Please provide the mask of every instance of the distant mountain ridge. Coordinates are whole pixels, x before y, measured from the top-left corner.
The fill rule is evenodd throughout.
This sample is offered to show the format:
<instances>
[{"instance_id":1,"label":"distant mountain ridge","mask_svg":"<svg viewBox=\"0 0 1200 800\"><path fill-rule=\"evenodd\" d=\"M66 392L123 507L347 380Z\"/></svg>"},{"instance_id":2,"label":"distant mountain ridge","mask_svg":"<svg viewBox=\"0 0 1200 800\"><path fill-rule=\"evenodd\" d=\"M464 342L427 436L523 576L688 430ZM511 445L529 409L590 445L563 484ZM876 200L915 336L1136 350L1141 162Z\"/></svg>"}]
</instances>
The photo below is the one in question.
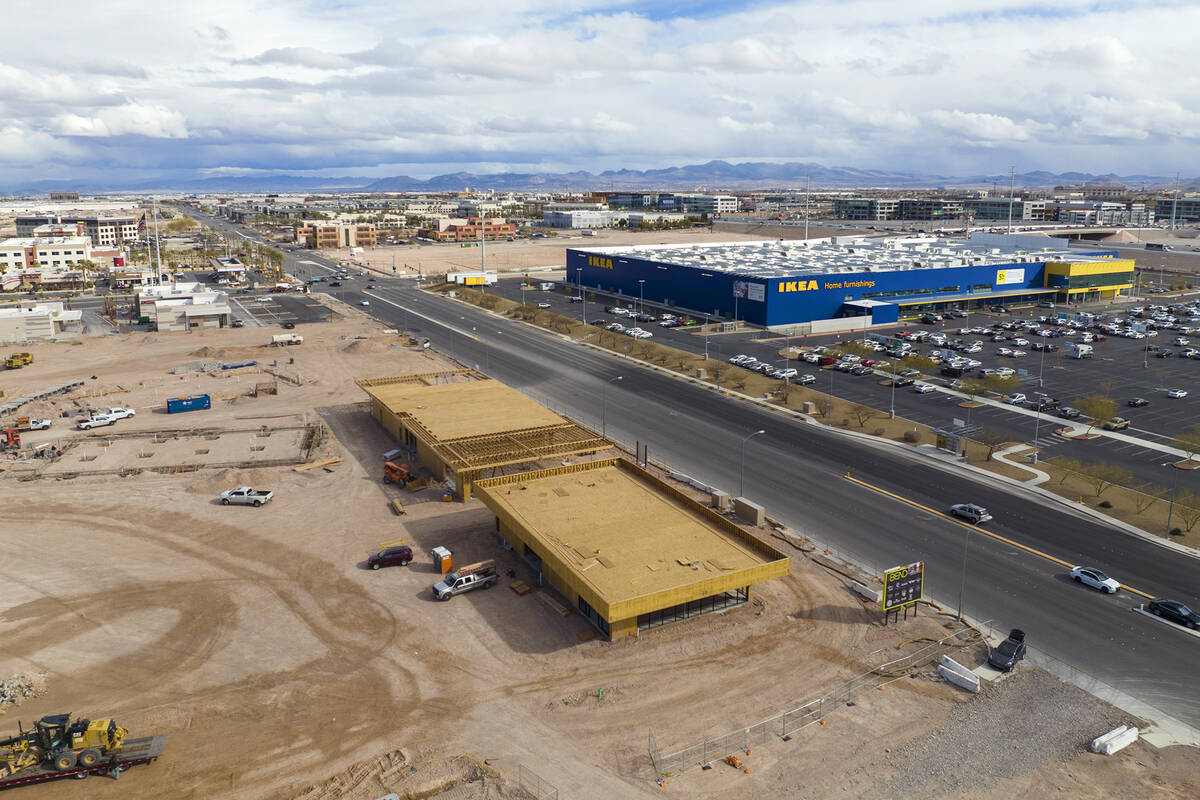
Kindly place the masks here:
<instances>
[{"instance_id":1,"label":"distant mountain ridge","mask_svg":"<svg viewBox=\"0 0 1200 800\"><path fill-rule=\"evenodd\" d=\"M40 181L13 187L9 194L35 194L71 188L86 193L133 192L257 193L262 192L443 192L470 189L512 191L595 191L618 190L645 191L697 191L798 190L810 182L813 189L958 189L1008 187L1009 174L957 176L882 170L871 170L798 162L779 163L759 162L731 163L717 159L706 163L645 170L607 170L597 174L581 171L558 173L484 173L458 172L422 179L403 175L378 179L356 176L317 178L289 175L267 175L163 179L127 184L104 184L63 180ZM1015 175L1014 185L1025 190L1076 184L1109 185L1122 184L1138 189L1161 190L1174 188L1174 179L1161 176L1032 171ZM1200 178L1179 182L1182 190L1200 189Z\"/></svg>"}]
</instances>

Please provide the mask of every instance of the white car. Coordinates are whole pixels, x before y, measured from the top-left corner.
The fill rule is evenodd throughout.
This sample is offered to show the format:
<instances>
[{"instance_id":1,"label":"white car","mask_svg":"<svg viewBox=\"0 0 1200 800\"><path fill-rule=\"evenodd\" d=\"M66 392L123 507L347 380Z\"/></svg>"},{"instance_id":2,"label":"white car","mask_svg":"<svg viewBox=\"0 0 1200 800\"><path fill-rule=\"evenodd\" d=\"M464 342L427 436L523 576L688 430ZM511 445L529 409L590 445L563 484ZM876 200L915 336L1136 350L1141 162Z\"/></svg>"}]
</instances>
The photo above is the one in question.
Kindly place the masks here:
<instances>
[{"instance_id":1,"label":"white car","mask_svg":"<svg viewBox=\"0 0 1200 800\"><path fill-rule=\"evenodd\" d=\"M115 420L123 419L135 416L135 410L131 408L119 407L109 407L96 416L107 416Z\"/></svg>"},{"instance_id":2,"label":"white car","mask_svg":"<svg viewBox=\"0 0 1200 800\"><path fill-rule=\"evenodd\" d=\"M1167 391L1167 397L1177 399L1183 398L1187 397L1188 393L1186 390L1178 389L1172 389Z\"/></svg>"},{"instance_id":3,"label":"white car","mask_svg":"<svg viewBox=\"0 0 1200 800\"><path fill-rule=\"evenodd\" d=\"M97 414L89 418L81 419L77 421L77 428L80 430L88 430L97 427L112 425L116 423L116 418L103 414Z\"/></svg>"},{"instance_id":4,"label":"white car","mask_svg":"<svg viewBox=\"0 0 1200 800\"><path fill-rule=\"evenodd\" d=\"M1121 584L1098 569L1082 566L1074 566L1070 572L1071 578L1076 581L1113 595L1120 588Z\"/></svg>"},{"instance_id":5,"label":"white car","mask_svg":"<svg viewBox=\"0 0 1200 800\"><path fill-rule=\"evenodd\" d=\"M1013 345L1019 347L1029 347L1030 341L1024 338L1015 338L1011 341Z\"/></svg>"},{"instance_id":6,"label":"white car","mask_svg":"<svg viewBox=\"0 0 1200 800\"><path fill-rule=\"evenodd\" d=\"M804 353L801 357L805 362L810 363L818 363L820 360L820 356L816 353L810 352L808 353Z\"/></svg>"},{"instance_id":7,"label":"white car","mask_svg":"<svg viewBox=\"0 0 1200 800\"><path fill-rule=\"evenodd\" d=\"M359 304L360 306L364 306L365 307L370 305L369 301L365 300L361 300Z\"/></svg>"},{"instance_id":8,"label":"white car","mask_svg":"<svg viewBox=\"0 0 1200 800\"><path fill-rule=\"evenodd\" d=\"M1007 377L1012 376L1016 374L1012 368L1004 367L1000 367L995 369L995 374L1003 377Z\"/></svg>"},{"instance_id":9,"label":"white car","mask_svg":"<svg viewBox=\"0 0 1200 800\"><path fill-rule=\"evenodd\" d=\"M547 302L539 302L537 305L538 308L545 309L551 308L551 304Z\"/></svg>"},{"instance_id":10,"label":"white car","mask_svg":"<svg viewBox=\"0 0 1200 800\"><path fill-rule=\"evenodd\" d=\"M1026 402L1027 398L1025 394L1021 393L1013 393L1003 398L1003 403L1013 405L1020 405Z\"/></svg>"},{"instance_id":11,"label":"white car","mask_svg":"<svg viewBox=\"0 0 1200 800\"><path fill-rule=\"evenodd\" d=\"M1018 358L1025 357L1028 355L1027 351L1018 349L1013 349L1009 355L1013 358Z\"/></svg>"},{"instance_id":12,"label":"white car","mask_svg":"<svg viewBox=\"0 0 1200 800\"><path fill-rule=\"evenodd\" d=\"M914 392L922 394L929 393L934 391L934 387L932 385L924 383L916 383L913 388Z\"/></svg>"},{"instance_id":13,"label":"white car","mask_svg":"<svg viewBox=\"0 0 1200 800\"><path fill-rule=\"evenodd\" d=\"M1190 344L1190 340L1186 338L1181 336L1174 339L1173 344L1177 346L1186 346Z\"/></svg>"},{"instance_id":14,"label":"white car","mask_svg":"<svg viewBox=\"0 0 1200 800\"><path fill-rule=\"evenodd\" d=\"M997 349L996 354L1000 356L1007 357L1011 356L1013 351L1009 348L1001 348Z\"/></svg>"}]
</instances>

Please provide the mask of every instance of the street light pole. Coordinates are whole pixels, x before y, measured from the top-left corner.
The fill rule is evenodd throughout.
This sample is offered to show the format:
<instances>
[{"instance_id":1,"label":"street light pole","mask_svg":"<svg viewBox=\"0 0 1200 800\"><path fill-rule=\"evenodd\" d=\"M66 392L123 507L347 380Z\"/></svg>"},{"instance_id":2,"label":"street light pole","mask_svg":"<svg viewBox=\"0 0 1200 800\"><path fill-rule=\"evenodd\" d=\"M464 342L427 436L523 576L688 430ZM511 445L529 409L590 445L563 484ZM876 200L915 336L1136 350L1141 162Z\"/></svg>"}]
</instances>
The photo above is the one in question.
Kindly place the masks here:
<instances>
[{"instance_id":1,"label":"street light pole","mask_svg":"<svg viewBox=\"0 0 1200 800\"><path fill-rule=\"evenodd\" d=\"M963 560L959 594L958 601L958 611L957 618L961 621L963 617L963 601L965 590L965 584L969 538L971 530L968 526L964 525Z\"/></svg>"},{"instance_id":2,"label":"street light pole","mask_svg":"<svg viewBox=\"0 0 1200 800\"><path fill-rule=\"evenodd\" d=\"M1039 389L1044 388L1043 380L1044 366L1044 362L1046 350L1046 342L1044 333L1038 333L1042 340L1041 357L1039 369Z\"/></svg>"},{"instance_id":3,"label":"street light pole","mask_svg":"<svg viewBox=\"0 0 1200 800\"><path fill-rule=\"evenodd\" d=\"M645 279L638 279L639 287L639 315L644 315L644 287Z\"/></svg>"},{"instance_id":4,"label":"street light pole","mask_svg":"<svg viewBox=\"0 0 1200 800\"><path fill-rule=\"evenodd\" d=\"M709 315L705 314L705 321L704 325L705 341L705 361L707 361L709 357L709 352L708 348L709 342L709 331L708 327L709 323L708 316Z\"/></svg>"},{"instance_id":5,"label":"street light pole","mask_svg":"<svg viewBox=\"0 0 1200 800\"><path fill-rule=\"evenodd\" d=\"M744 437L741 442L741 456L739 472L739 482L738 497L743 496L744 462L745 464L745 447L750 438L761 434L765 434L765 430L760 429Z\"/></svg>"},{"instance_id":6,"label":"street light pole","mask_svg":"<svg viewBox=\"0 0 1200 800\"><path fill-rule=\"evenodd\" d=\"M1037 412L1035 424L1035 436L1032 463L1036 465L1038 463L1039 449L1040 418L1041 416L1041 406L1040 400L1036 410Z\"/></svg>"},{"instance_id":7,"label":"street light pole","mask_svg":"<svg viewBox=\"0 0 1200 800\"><path fill-rule=\"evenodd\" d=\"M577 268L578 288L580 297L582 304L581 322L586 325L587 321L586 308L586 300L582 291L582 268Z\"/></svg>"},{"instance_id":8,"label":"street light pole","mask_svg":"<svg viewBox=\"0 0 1200 800\"><path fill-rule=\"evenodd\" d=\"M616 381L622 380L624 376L617 376L605 382L603 391L602 392L602 437L607 438L606 431L607 390L608 385Z\"/></svg>"}]
</instances>

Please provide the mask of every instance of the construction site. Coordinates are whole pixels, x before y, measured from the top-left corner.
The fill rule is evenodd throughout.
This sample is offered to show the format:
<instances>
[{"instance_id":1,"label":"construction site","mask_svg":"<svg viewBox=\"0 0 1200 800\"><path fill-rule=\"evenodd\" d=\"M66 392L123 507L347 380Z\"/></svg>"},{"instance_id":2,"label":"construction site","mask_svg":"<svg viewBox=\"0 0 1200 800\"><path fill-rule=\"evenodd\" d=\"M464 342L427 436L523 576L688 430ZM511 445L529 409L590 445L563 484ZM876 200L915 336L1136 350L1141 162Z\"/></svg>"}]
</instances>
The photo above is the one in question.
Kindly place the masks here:
<instances>
[{"instance_id":1,"label":"construction site","mask_svg":"<svg viewBox=\"0 0 1200 800\"><path fill-rule=\"evenodd\" d=\"M0 742L0 772L42 745L47 755L79 719L114 723L92 735L102 759L141 739L145 759L127 774L23 786L18 795L33 798L276 798L373 800L389 793L411 798L812 797L1148 796L1184 799L1198 794L1194 751L1135 743L1120 761L1085 752L1087 740L1135 719L1031 668L974 696L939 678L936 662L944 654L974 666L987 658L979 637L933 606L896 626L850 588L854 578L809 542L731 514L727 504L620 449L593 430L362 316L349 312L306 328L300 346L271 347L273 329L249 328L112 336L32 346L33 363L2 375L8 417L51 420L48 429L24 430L0 461L0 581ZM476 590L438 602L435 585L452 585L457 570L488 576ZM270 501L255 508L222 504L221 494L241 486ZM134 412L102 427L78 431L76 423L114 410ZM962 763L972 763L975 783L956 782ZM375 569L383 552L399 553L397 566ZM46 719L42 741L23 735Z\"/></svg>"}]
</instances>

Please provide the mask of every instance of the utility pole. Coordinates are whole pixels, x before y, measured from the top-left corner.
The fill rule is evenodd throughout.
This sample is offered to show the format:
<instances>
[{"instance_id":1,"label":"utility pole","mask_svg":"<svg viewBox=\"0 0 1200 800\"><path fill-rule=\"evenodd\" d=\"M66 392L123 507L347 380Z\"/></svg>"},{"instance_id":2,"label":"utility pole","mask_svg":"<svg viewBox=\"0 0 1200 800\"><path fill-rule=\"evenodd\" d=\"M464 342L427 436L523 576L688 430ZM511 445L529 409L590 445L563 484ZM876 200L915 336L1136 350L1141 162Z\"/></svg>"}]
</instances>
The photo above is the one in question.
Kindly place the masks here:
<instances>
[{"instance_id":1,"label":"utility pole","mask_svg":"<svg viewBox=\"0 0 1200 800\"><path fill-rule=\"evenodd\" d=\"M805 210L805 217L804 238L806 241L809 237L809 204L810 198L811 176L807 174L806 179Z\"/></svg>"},{"instance_id":2,"label":"utility pole","mask_svg":"<svg viewBox=\"0 0 1200 800\"><path fill-rule=\"evenodd\" d=\"M1010 199L1008 213L1008 226L1007 233L1012 234L1012 224L1014 197L1015 175L1015 166L1010 166Z\"/></svg>"},{"instance_id":3,"label":"utility pole","mask_svg":"<svg viewBox=\"0 0 1200 800\"><path fill-rule=\"evenodd\" d=\"M161 283L162 269L161 254L159 236L158 219L157 200L155 197L153 205L155 240L155 249L157 264L157 272L154 282L157 284Z\"/></svg>"},{"instance_id":4,"label":"utility pole","mask_svg":"<svg viewBox=\"0 0 1200 800\"><path fill-rule=\"evenodd\" d=\"M1176 213L1178 201L1179 189L1179 174L1177 173L1175 180L1175 186L1170 229L1173 232L1176 226Z\"/></svg>"}]
</instances>

